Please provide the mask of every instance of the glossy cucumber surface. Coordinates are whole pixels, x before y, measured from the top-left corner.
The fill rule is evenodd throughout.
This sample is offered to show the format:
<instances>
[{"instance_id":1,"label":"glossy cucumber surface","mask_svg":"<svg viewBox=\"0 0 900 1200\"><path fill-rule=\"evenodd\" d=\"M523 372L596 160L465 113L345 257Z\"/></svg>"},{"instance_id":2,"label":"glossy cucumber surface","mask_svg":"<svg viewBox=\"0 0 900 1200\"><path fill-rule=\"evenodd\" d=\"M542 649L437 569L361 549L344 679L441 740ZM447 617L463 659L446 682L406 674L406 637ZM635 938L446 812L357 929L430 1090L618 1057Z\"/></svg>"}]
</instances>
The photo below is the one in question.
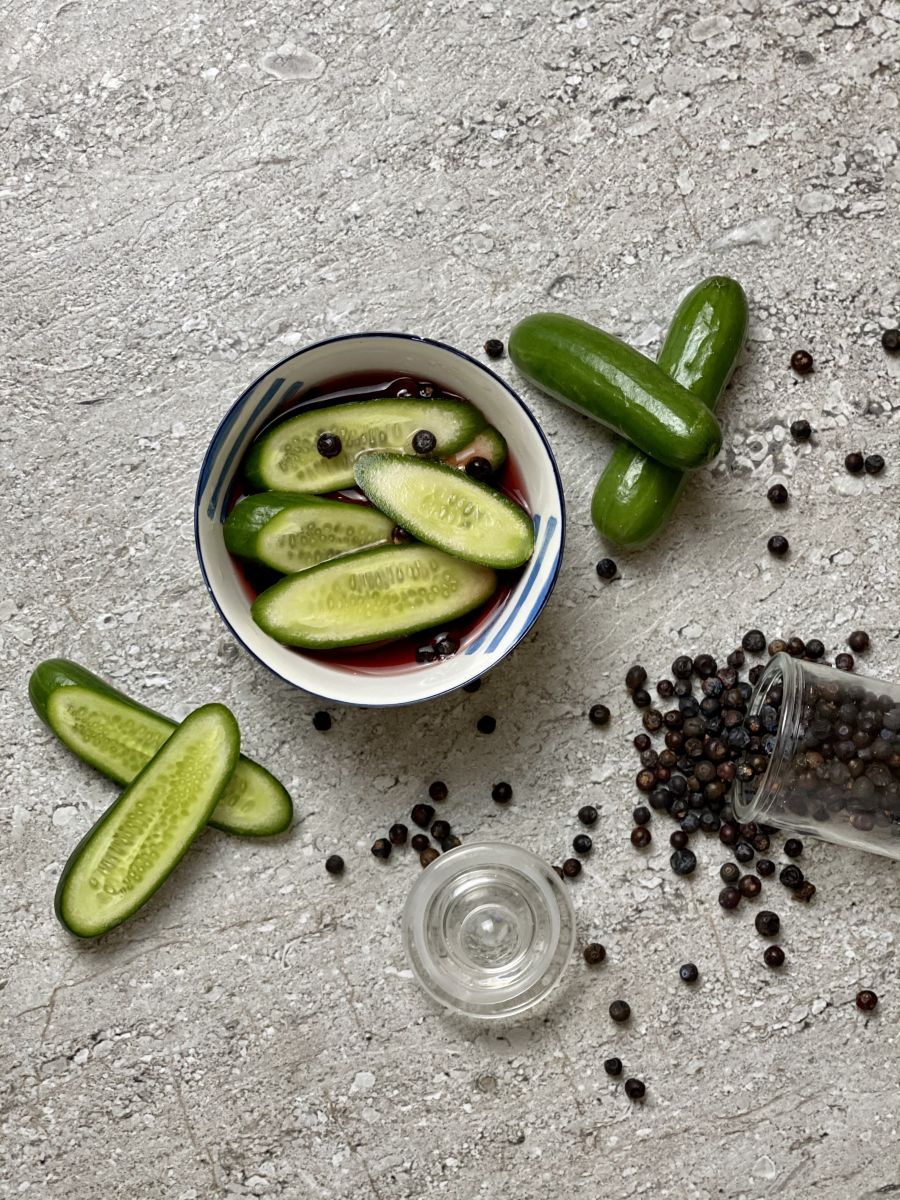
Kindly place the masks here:
<instances>
[{"instance_id":1,"label":"glossy cucumber surface","mask_svg":"<svg viewBox=\"0 0 900 1200\"><path fill-rule=\"evenodd\" d=\"M119 784L129 784L177 728L176 723L131 699L82 666L66 659L45 660L34 670L29 681L29 698L38 715L71 751ZM259 764L241 755L208 823L222 831L243 836L269 836L283 832L292 823L293 807L290 796L281 783Z\"/></svg>"},{"instance_id":2,"label":"glossy cucumber surface","mask_svg":"<svg viewBox=\"0 0 900 1200\"><path fill-rule=\"evenodd\" d=\"M444 460L449 466L464 467L475 458L483 458L490 463L492 472L496 473L506 460L508 452L506 441L495 427L489 425L471 442L453 455L445 456Z\"/></svg>"},{"instance_id":3,"label":"glossy cucumber surface","mask_svg":"<svg viewBox=\"0 0 900 1200\"><path fill-rule=\"evenodd\" d=\"M250 613L262 630L283 644L319 649L358 645L400 637L449 622L481 605L493 594L498 580L493 569L457 559L429 546L408 544L374 549L336 559L279 581L256 598Z\"/></svg>"},{"instance_id":4,"label":"glossy cucumber surface","mask_svg":"<svg viewBox=\"0 0 900 1200\"><path fill-rule=\"evenodd\" d=\"M458 401L439 399L380 398L308 410L282 421L260 435L249 452L244 468L246 477L253 487L294 493L326 493L353 486L353 467L358 455L372 450L411 454L414 434L428 430L437 439L432 458L454 453L473 439L486 425L485 419L474 406ZM334 457L324 458L317 448L319 436L326 433L340 437L341 449Z\"/></svg>"},{"instance_id":5,"label":"glossy cucumber surface","mask_svg":"<svg viewBox=\"0 0 900 1200\"><path fill-rule=\"evenodd\" d=\"M256 561L284 574L291 574L347 553L390 542L395 523L375 509L358 503L285 493L265 492L241 499L226 519L223 530L226 547L233 554Z\"/></svg>"},{"instance_id":6,"label":"glossy cucumber surface","mask_svg":"<svg viewBox=\"0 0 900 1200\"><path fill-rule=\"evenodd\" d=\"M55 896L55 912L64 926L79 937L96 937L117 926L141 907L165 881L209 818L238 761L240 738L237 724L227 707L211 703L191 713L83 838L66 863Z\"/></svg>"},{"instance_id":7,"label":"glossy cucumber surface","mask_svg":"<svg viewBox=\"0 0 900 1200\"><path fill-rule=\"evenodd\" d=\"M465 472L442 463L424 461L401 455L369 454L360 457L356 465L356 483L374 505L421 541L462 559L499 569L519 567L531 557L534 547L533 521L524 510L490 485L472 479Z\"/></svg>"},{"instance_id":8,"label":"glossy cucumber surface","mask_svg":"<svg viewBox=\"0 0 900 1200\"><path fill-rule=\"evenodd\" d=\"M679 305L658 358L657 364L713 411L730 378L747 334L748 312L747 299L739 283L727 276L713 276L700 282ZM617 445L595 488L591 509L593 524L608 540L625 549L639 549L648 543L664 528L690 475L657 462L625 440Z\"/></svg>"},{"instance_id":9,"label":"glossy cucumber surface","mask_svg":"<svg viewBox=\"0 0 900 1200\"><path fill-rule=\"evenodd\" d=\"M656 364L618 339L581 320L558 313L538 313L519 322L510 335L508 346L513 363L529 380L559 400L600 421L662 463L681 470L698 468L713 459L721 447L721 428L709 408Z\"/></svg>"}]
</instances>

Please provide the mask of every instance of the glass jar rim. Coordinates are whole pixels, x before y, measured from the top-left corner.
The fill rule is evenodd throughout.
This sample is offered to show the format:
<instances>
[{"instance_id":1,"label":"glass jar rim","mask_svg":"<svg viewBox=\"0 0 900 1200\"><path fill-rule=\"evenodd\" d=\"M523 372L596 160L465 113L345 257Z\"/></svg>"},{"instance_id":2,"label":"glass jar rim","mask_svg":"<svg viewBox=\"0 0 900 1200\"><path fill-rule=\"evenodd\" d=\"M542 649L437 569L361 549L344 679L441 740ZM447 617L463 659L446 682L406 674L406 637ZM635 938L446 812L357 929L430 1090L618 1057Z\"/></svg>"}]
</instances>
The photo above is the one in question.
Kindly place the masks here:
<instances>
[{"instance_id":1,"label":"glass jar rim","mask_svg":"<svg viewBox=\"0 0 900 1200\"><path fill-rule=\"evenodd\" d=\"M781 684L783 692L777 727L774 734L776 742L765 771L751 793L740 778L736 778L732 805L736 818L742 823L763 819L774 806L783 770L786 764L793 756L802 690L802 669L799 662L784 651L772 657L756 684L748 706L747 717L758 715L772 686Z\"/></svg>"}]
</instances>

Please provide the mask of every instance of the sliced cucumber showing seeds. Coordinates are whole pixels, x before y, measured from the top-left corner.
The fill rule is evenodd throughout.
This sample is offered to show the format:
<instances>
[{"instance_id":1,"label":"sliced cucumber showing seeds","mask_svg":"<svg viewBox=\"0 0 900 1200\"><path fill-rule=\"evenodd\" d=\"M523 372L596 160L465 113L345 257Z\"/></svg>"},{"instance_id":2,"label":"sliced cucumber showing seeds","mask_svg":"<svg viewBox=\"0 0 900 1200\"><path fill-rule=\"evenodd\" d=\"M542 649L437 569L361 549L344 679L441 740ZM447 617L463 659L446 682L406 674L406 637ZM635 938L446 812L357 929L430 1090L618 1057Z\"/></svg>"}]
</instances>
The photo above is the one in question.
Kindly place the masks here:
<instances>
[{"instance_id":1,"label":"sliced cucumber showing seeds","mask_svg":"<svg viewBox=\"0 0 900 1200\"><path fill-rule=\"evenodd\" d=\"M238 761L240 738L237 724L227 707L211 703L192 712L86 835L67 861L54 898L57 916L66 928L80 937L97 937L118 925L145 903L167 878L209 818Z\"/></svg>"},{"instance_id":2,"label":"sliced cucumber showing seeds","mask_svg":"<svg viewBox=\"0 0 900 1200\"><path fill-rule=\"evenodd\" d=\"M224 541L230 553L260 562L284 574L295 573L346 553L391 542L394 522L373 508L357 503L284 493L269 492L246 497L235 506L224 524Z\"/></svg>"},{"instance_id":3,"label":"sliced cucumber showing seeds","mask_svg":"<svg viewBox=\"0 0 900 1200\"><path fill-rule=\"evenodd\" d=\"M527 513L495 489L439 462L419 461L402 456L372 453L362 456L356 464L356 481L371 502L420 540L460 558L496 568L513 568L521 565L531 557L534 547L533 523Z\"/></svg>"},{"instance_id":4,"label":"sliced cucumber showing seeds","mask_svg":"<svg viewBox=\"0 0 900 1200\"><path fill-rule=\"evenodd\" d=\"M507 454L507 443L496 428L488 426L467 445L452 455L444 456L444 460L449 466L465 468L473 459L482 458L490 464L492 473L496 473L506 460Z\"/></svg>"},{"instance_id":5,"label":"sliced cucumber showing seeds","mask_svg":"<svg viewBox=\"0 0 900 1200\"><path fill-rule=\"evenodd\" d=\"M487 601L498 584L493 569L464 562L429 547L412 544L373 549L335 559L279 581L257 598L250 611L258 626L281 643L313 649L323 649L357 645L399 637L452 621Z\"/></svg>"},{"instance_id":6,"label":"sliced cucumber showing seeds","mask_svg":"<svg viewBox=\"0 0 900 1200\"><path fill-rule=\"evenodd\" d=\"M361 453L372 449L413 454L413 437L417 432L428 431L434 435L436 443L432 453L437 457L455 452L472 440L485 426L485 419L473 405L445 399L420 400L397 398L380 398L306 411L291 417L262 434L251 449L245 465L246 478L255 487L294 493L325 493L350 486L354 483L353 464ZM340 439L340 451L332 457L323 457L317 446L319 436L328 433Z\"/></svg>"},{"instance_id":7,"label":"sliced cucumber showing seeds","mask_svg":"<svg viewBox=\"0 0 900 1200\"><path fill-rule=\"evenodd\" d=\"M29 697L37 714L72 752L119 784L129 784L177 728L176 723L128 698L92 672L67 659L50 659L38 665L29 680ZM245 836L267 836L281 833L290 826L294 814L290 796L281 783L259 764L241 755L208 823L225 832Z\"/></svg>"}]
</instances>

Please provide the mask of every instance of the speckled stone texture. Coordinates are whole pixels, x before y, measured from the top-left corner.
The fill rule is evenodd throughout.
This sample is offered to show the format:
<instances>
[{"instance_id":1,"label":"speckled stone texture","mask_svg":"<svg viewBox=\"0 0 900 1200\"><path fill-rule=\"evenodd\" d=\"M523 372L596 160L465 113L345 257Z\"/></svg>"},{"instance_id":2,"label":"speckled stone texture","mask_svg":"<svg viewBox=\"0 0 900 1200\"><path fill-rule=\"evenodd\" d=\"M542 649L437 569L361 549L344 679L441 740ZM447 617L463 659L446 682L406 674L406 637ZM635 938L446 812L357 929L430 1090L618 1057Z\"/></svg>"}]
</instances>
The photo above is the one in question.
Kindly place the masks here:
<instances>
[{"instance_id":1,"label":"speckled stone texture","mask_svg":"<svg viewBox=\"0 0 900 1200\"><path fill-rule=\"evenodd\" d=\"M637 715L621 691L623 671L638 657L657 678L678 651L729 650L745 627L822 636L831 655L855 626L872 632L864 672L898 679L899 360L881 350L880 331L900 319L898 264L900 2L679 2L365 0L254 4L7 0L0 51L0 206L3 531L0 991L0 1193L5 1197L204 1200L222 1196L351 1199L614 1197L861 1200L900 1190L896 864L813 844L802 861L820 891L808 907L768 882L762 900L782 913L786 968L766 971L749 910L723 914L716 904L721 847L698 837L698 873L682 881L669 872L668 821L654 820L652 850L641 856L628 844ZM438 336L472 353L535 308L583 315L653 354L681 293L711 271L740 278L753 308L747 353L722 406L726 446L715 466L698 474L664 540L640 555L617 555L622 578L603 586L592 569L603 548L588 519L589 496L612 443L601 429L523 386L558 455L570 509L566 566L535 633L481 690L402 712L336 710L330 734L311 729L316 700L291 692L238 652L201 587L192 541L192 497L202 452L231 400L259 371L300 345L333 333L384 327ZM209 831L142 915L97 944L75 944L54 921L51 898L63 861L115 790L56 745L26 704L28 671L51 653L73 656L144 701L177 716L212 698L234 706L247 748L290 784L300 815L291 835L256 845ZM433 1011L404 968L397 918L419 868L409 851L377 863L367 848L441 776L452 792L442 811L464 837L509 838L559 862L586 800L601 808L594 854L573 890L582 936L605 942L608 961L593 972L576 961L554 1007L515 1027L474 1025ZM601 1068L611 1052L649 1086L644 1106L632 1105ZM885 454L883 476L850 478L840 464L850 448ZM801 415L816 426L813 445L794 446L785 427ZM787 365L798 346L814 353L816 373L800 381ZM764 493L774 478L788 483L791 506L774 511ZM590 727L585 712L598 699L614 709L606 731ZM631 1001L631 1024L613 1027L606 1006L617 996ZM792 541L788 559L771 559L764 541L778 530ZM882 995L868 1020L852 1003L860 985ZM348 859L343 879L326 877L322 861L335 850ZM702 982L687 989L676 970L686 958L698 963ZM493 737L475 736L475 719L488 710L499 718ZM505 809L489 799L498 778L516 789Z\"/></svg>"}]
</instances>

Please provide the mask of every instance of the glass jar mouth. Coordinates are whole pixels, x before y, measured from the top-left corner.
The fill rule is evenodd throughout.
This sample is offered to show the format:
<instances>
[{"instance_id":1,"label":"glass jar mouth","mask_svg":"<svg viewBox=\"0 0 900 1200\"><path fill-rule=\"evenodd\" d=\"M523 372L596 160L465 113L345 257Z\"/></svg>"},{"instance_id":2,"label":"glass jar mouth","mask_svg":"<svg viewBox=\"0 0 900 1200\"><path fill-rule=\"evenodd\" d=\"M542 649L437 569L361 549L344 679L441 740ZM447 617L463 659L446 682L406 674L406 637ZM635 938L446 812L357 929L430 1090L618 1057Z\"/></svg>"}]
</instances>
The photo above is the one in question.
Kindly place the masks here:
<instances>
[{"instance_id":1,"label":"glass jar mouth","mask_svg":"<svg viewBox=\"0 0 900 1200\"><path fill-rule=\"evenodd\" d=\"M754 781L751 789L739 776L735 781L732 806L736 817L741 822L764 820L767 814L775 805L784 764L791 759L794 753L802 687L802 671L798 661L782 651L771 659L757 682L748 707L747 718L758 716L772 687L781 684L783 694L775 736L775 745L763 775Z\"/></svg>"}]
</instances>

